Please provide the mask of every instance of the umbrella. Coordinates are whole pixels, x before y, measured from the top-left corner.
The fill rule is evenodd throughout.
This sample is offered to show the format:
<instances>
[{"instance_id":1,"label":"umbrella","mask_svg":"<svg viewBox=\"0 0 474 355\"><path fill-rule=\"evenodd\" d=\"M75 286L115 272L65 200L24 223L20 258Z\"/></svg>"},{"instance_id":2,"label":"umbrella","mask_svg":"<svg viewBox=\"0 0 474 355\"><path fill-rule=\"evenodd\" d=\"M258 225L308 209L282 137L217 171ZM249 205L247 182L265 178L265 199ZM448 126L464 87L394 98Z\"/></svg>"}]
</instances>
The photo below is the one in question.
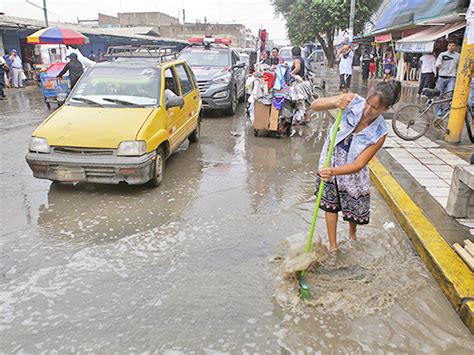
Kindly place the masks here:
<instances>
[{"instance_id":1,"label":"umbrella","mask_svg":"<svg viewBox=\"0 0 474 355\"><path fill-rule=\"evenodd\" d=\"M34 33L27 37L27 44L59 44L80 45L89 44L89 38L73 30L67 28L59 27L49 27L40 30Z\"/></svg>"}]
</instances>

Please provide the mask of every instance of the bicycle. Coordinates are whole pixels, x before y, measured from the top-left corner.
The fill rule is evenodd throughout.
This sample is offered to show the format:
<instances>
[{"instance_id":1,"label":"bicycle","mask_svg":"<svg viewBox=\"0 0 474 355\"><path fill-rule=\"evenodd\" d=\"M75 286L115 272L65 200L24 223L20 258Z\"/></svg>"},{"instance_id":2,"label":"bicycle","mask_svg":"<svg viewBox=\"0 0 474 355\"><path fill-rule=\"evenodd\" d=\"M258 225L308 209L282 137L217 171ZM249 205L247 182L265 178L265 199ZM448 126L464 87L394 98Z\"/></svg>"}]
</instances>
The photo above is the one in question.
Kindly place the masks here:
<instances>
[{"instance_id":1,"label":"bicycle","mask_svg":"<svg viewBox=\"0 0 474 355\"><path fill-rule=\"evenodd\" d=\"M397 136L405 140L412 141L424 136L430 127L449 135L449 130L447 126L448 119L450 114L449 110L440 117L436 117L433 111L433 106L440 104L448 103L452 101L452 96L453 90L444 94L444 98L438 99L434 98L440 95L439 89L432 89L425 88L422 93L428 98L423 106L413 104L408 104L395 111L392 121L392 126L393 130ZM465 118L466 129L471 143L474 143L472 111L472 107L468 105Z\"/></svg>"}]
</instances>

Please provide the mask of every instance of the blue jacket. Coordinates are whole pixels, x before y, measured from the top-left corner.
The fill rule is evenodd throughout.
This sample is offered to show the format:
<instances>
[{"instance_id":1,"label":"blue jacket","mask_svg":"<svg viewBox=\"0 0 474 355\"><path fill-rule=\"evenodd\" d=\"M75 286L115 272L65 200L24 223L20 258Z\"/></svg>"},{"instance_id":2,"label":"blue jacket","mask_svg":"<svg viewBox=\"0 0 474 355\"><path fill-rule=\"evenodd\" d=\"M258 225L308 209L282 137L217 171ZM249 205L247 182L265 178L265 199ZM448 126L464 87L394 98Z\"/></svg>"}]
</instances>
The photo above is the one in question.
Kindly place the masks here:
<instances>
[{"instance_id":1,"label":"blue jacket","mask_svg":"<svg viewBox=\"0 0 474 355\"><path fill-rule=\"evenodd\" d=\"M353 134L352 142L348 153L347 164L354 162L363 151L368 147L374 144L382 137L388 133L388 130L382 114L367 127L361 131ZM338 132L336 137L335 146L342 141L354 131L361 119L364 111L365 99L358 95L356 96L346 109L343 112ZM328 139L329 140L334 130L334 124L331 128Z\"/></svg>"}]
</instances>

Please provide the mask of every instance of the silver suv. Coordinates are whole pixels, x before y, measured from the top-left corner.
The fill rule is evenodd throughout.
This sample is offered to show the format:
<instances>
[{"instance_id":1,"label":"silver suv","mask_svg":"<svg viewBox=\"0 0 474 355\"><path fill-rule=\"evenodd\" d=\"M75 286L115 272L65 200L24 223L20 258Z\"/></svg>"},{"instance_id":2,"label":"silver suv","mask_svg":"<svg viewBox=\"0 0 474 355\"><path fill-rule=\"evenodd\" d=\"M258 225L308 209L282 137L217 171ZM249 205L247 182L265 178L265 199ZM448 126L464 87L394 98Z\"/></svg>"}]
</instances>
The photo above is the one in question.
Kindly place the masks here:
<instances>
[{"instance_id":1,"label":"silver suv","mask_svg":"<svg viewBox=\"0 0 474 355\"><path fill-rule=\"evenodd\" d=\"M189 46L183 49L179 55L179 59L185 59L192 69L197 80L202 101L203 108L212 110L217 109L224 109L228 115L233 115L236 111L238 102L243 100L245 93L245 83L247 71L247 67L244 61L242 61L238 52L227 45L209 41L204 40L196 41Z\"/></svg>"}]
</instances>

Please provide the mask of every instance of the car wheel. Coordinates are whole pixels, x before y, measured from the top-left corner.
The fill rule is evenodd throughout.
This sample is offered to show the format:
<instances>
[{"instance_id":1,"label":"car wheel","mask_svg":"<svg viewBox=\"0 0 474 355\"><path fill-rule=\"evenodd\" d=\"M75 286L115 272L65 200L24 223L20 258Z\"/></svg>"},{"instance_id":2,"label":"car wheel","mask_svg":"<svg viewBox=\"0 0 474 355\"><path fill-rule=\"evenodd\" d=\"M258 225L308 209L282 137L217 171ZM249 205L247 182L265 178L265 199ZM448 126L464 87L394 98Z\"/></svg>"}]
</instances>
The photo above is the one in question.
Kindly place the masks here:
<instances>
[{"instance_id":1,"label":"car wheel","mask_svg":"<svg viewBox=\"0 0 474 355\"><path fill-rule=\"evenodd\" d=\"M188 139L190 143L194 143L198 142L199 138L200 138L201 122L201 118L199 117L197 125L195 129L188 138Z\"/></svg>"},{"instance_id":2,"label":"car wheel","mask_svg":"<svg viewBox=\"0 0 474 355\"><path fill-rule=\"evenodd\" d=\"M227 110L227 114L230 115L234 115L237 109L238 101L237 94L237 90L235 87L232 93L231 102L230 106Z\"/></svg>"},{"instance_id":3,"label":"car wheel","mask_svg":"<svg viewBox=\"0 0 474 355\"><path fill-rule=\"evenodd\" d=\"M156 152L156 153L153 172L153 177L150 182L153 187L159 187L162 182L164 173L165 165L165 156L164 151L162 147L159 147Z\"/></svg>"}]
</instances>

